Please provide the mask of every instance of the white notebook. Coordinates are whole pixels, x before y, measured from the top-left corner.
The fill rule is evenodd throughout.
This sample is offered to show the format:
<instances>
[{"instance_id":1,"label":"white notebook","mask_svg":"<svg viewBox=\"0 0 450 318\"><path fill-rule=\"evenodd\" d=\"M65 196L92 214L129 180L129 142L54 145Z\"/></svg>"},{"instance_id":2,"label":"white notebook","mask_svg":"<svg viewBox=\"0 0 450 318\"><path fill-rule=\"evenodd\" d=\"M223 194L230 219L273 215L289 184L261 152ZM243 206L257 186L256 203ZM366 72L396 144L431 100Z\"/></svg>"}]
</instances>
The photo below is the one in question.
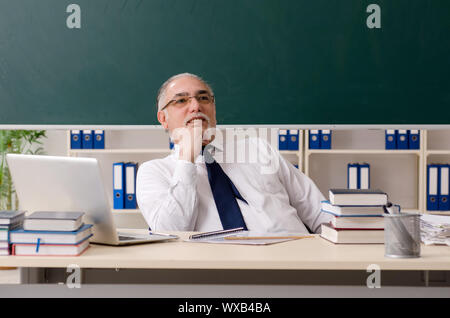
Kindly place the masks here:
<instances>
[{"instance_id":1,"label":"white notebook","mask_svg":"<svg viewBox=\"0 0 450 318\"><path fill-rule=\"evenodd\" d=\"M189 242L204 243L227 244L252 245L266 245L284 242L304 238L311 238L315 236L298 233L273 233L248 231L243 228L235 228L237 229L224 230L200 233L192 235L185 241Z\"/></svg>"}]
</instances>

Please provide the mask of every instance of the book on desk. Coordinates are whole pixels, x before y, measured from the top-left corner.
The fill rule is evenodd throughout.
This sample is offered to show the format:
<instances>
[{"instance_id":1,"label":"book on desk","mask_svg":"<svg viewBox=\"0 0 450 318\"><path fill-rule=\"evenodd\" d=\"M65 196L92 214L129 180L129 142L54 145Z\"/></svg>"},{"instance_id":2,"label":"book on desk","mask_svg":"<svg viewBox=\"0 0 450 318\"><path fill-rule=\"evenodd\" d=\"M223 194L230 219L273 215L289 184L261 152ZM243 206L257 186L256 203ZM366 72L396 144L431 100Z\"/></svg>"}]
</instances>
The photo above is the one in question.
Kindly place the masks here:
<instances>
[{"instance_id":1,"label":"book on desk","mask_svg":"<svg viewBox=\"0 0 450 318\"><path fill-rule=\"evenodd\" d=\"M11 246L9 240L10 231L14 229L19 228L22 226L25 215L25 211L0 211L0 255L11 255Z\"/></svg>"},{"instance_id":2,"label":"book on desk","mask_svg":"<svg viewBox=\"0 0 450 318\"><path fill-rule=\"evenodd\" d=\"M87 238L85 240L76 244L12 244L12 255L23 256L78 256L82 254L89 246L89 242Z\"/></svg>"},{"instance_id":3,"label":"book on desk","mask_svg":"<svg viewBox=\"0 0 450 318\"><path fill-rule=\"evenodd\" d=\"M79 230L71 232L57 231L28 231L21 229L11 231L10 236L10 242L12 245L12 249L13 255L71 255L73 256L78 255L86 249L89 245L89 238L92 237L92 225L83 225Z\"/></svg>"},{"instance_id":4,"label":"book on desk","mask_svg":"<svg viewBox=\"0 0 450 318\"><path fill-rule=\"evenodd\" d=\"M93 236L92 231L93 224L83 224L81 220L84 213L80 212L56 212L47 211L43 212L36 212L25 218L23 228L16 229L11 231L9 239L12 246L12 255L43 256L57 255L62 256L77 256L84 252L89 246L89 238Z\"/></svg>"},{"instance_id":5,"label":"book on desk","mask_svg":"<svg viewBox=\"0 0 450 318\"><path fill-rule=\"evenodd\" d=\"M362 190L330 189L330 201L321 201L321 211L333 215L329 224L322 224L321 229L321 237L335 244L384 244L384 207L387 203L387 194L380 190Z\"/></svg>"},{"instance_id":6,"label":"book on desk","mask_svg":"<svg viewBox=\"0 0 450 318\"><path fill-rule=\"evenodd\" d=\"M378 189L329 189L329 199L330 203L334 205L345 206L369 206L386 205L388 201L386 193Z\"/></svg>"},{"instance_id":7,"label":"book on desk","mask_svg":"<svg viewBox=\"0 0 450 318\"><path fill-rule=\"evenodd\" d=\"M36 211L26 217L23 223L23 229L31 231L35 230L42 231L75 231L81 227L82 223L83 212L64 212L42 211Z\"/></svg>"}]
</instances>

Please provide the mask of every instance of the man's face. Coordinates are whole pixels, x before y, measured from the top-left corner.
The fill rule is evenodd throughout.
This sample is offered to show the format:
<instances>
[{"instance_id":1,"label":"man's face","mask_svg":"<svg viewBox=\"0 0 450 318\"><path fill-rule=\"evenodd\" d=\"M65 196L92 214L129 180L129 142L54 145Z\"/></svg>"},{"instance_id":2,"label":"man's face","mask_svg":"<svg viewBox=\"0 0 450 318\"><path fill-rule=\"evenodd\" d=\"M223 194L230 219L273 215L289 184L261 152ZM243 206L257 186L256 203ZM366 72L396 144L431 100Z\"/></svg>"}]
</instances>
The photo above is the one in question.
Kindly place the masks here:
<instances>
[{"instance_id":1,"label":"man's face","mask_svg":"<svg viewBox=\"0 0 450 318\"><path fill-rule=\"evenodd\" d=\"M163 106L173 100L188 99L187 103L181 106L175 102L173 102L165 108L167 110L168 116L162 111L158 111L158 120L163 126L163 127L171 132L176 128L187 127L193 127L194 119L201 118L203 131L210 127L216 127L216 120L215 105L213 102L205 104L204 99L199 102L196 98L188 98L190 97L197 96L201 99L202 96L211 96L211 93L206 85L196 78L189 76L183 76L172 81L168 86L166 90L163 102ZM209 119L209 123L202 115L202 114L207 116Z\"/></svg>"}]
</instances>

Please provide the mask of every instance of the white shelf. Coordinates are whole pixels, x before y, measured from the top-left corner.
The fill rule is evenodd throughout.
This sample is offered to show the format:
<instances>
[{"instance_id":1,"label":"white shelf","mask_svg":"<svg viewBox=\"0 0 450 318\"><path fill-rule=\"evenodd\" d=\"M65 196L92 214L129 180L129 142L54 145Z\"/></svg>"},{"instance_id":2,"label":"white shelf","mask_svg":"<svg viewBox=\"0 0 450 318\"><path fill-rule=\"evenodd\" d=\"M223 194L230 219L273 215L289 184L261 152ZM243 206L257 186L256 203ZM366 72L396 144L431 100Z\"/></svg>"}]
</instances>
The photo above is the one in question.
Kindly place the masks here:
<instances>
[{"instance_id":1,"label":"white shelf","mask_svg":"<svg viewBox=\"0 0 450 318\"><path fill-rule=\"evenodd\" d=\"M427 210L426 212L427 214L442 215L450 215L450 211L431 211Z\"/></svg>"},{"instance_id":2,"label":"white shelf","mask_svg":"<svg viewBox=\"0 0 450 318\"><path fill-rule=\"evenodd\" d=\"M130 215L141 214L140 210L138 209L112 209L113 216L114 215Z\"/></svg>"},{"instance_id":3,"label":"white shelf","mask_svg":"<svg viewBox=\"0 0 450 318\"><path fill-rule=\"evenodd\" d=\"M420 214L421 212L420 210L416 209L401 209L402 214L403 213Z\"/></svg>"},{"instance_id":4,"label":"white shelf","mask_svg":"<svg viewBox=\"0 0 450 318\"><path fill-rule=\"evenodd\" d=\"M71 149L69 150L69 154L126 154L130 153L135 154L158 153L169 153L172 151L169 149L127 149L121 148L123 149Z\"/></svg>"},{"instance_id":5,"label":"white shelf","mask_svg":"<svg viewBox=\"0 0 450 318\"><path fill-rule=\"evenodd\" d=\"M300 151L298 150L279 150L280 154L285 155L296 155L300 157L301 155Z\"/></svg>"},{"instance_id":6,"label":"white shelf","mask_svg":"<svg viewBox=\"0 0 450 318\"><path fill-rule=\"evenodd\" d=\"M425 153L427 155L450 155L450 150L426 150Z\"/></svg>"},{"instance_id":7,"label":"white shelf","mask_svg":"<svg viewBox=\"0 0 450 318\"><path fill-rule=\"evenodd\" d=\"M362 150L356 149L310 149L305 151L310 154L382 154L397 155L412 154L420 156L421 152L420 150L395 150L373 149L360 149Z\"/></svg>"}]
</instances>

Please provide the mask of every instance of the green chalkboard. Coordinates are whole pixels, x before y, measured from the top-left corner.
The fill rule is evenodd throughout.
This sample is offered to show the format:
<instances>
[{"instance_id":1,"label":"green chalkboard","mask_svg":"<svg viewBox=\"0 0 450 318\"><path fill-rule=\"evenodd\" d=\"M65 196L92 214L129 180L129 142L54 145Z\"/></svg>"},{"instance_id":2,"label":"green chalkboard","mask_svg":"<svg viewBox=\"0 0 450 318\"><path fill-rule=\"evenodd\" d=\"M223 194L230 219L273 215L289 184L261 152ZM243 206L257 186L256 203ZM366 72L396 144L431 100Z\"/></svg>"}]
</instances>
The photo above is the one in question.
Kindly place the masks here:
<instances>
[{"instance_id":1,"label":"green chalkboard","mask_svg":"<svg viewBox=\"0 0 450 318\"><path fill-rule=\"evenodd\" d=\"M0 124L45 124L156 125L155 99L158 88L171 75L183 72L195 73L205 78L212 85L217 101L217 120L222 124L450 124L450 0L145 0L0 0ZM68 28L67 19L74 11L67 12L68 6L74 3L80 7L80 28ZM366 12L371 3L380 7L380 28L368 28L367 19L374 11Z\"/></svg>"}]
</instances>

